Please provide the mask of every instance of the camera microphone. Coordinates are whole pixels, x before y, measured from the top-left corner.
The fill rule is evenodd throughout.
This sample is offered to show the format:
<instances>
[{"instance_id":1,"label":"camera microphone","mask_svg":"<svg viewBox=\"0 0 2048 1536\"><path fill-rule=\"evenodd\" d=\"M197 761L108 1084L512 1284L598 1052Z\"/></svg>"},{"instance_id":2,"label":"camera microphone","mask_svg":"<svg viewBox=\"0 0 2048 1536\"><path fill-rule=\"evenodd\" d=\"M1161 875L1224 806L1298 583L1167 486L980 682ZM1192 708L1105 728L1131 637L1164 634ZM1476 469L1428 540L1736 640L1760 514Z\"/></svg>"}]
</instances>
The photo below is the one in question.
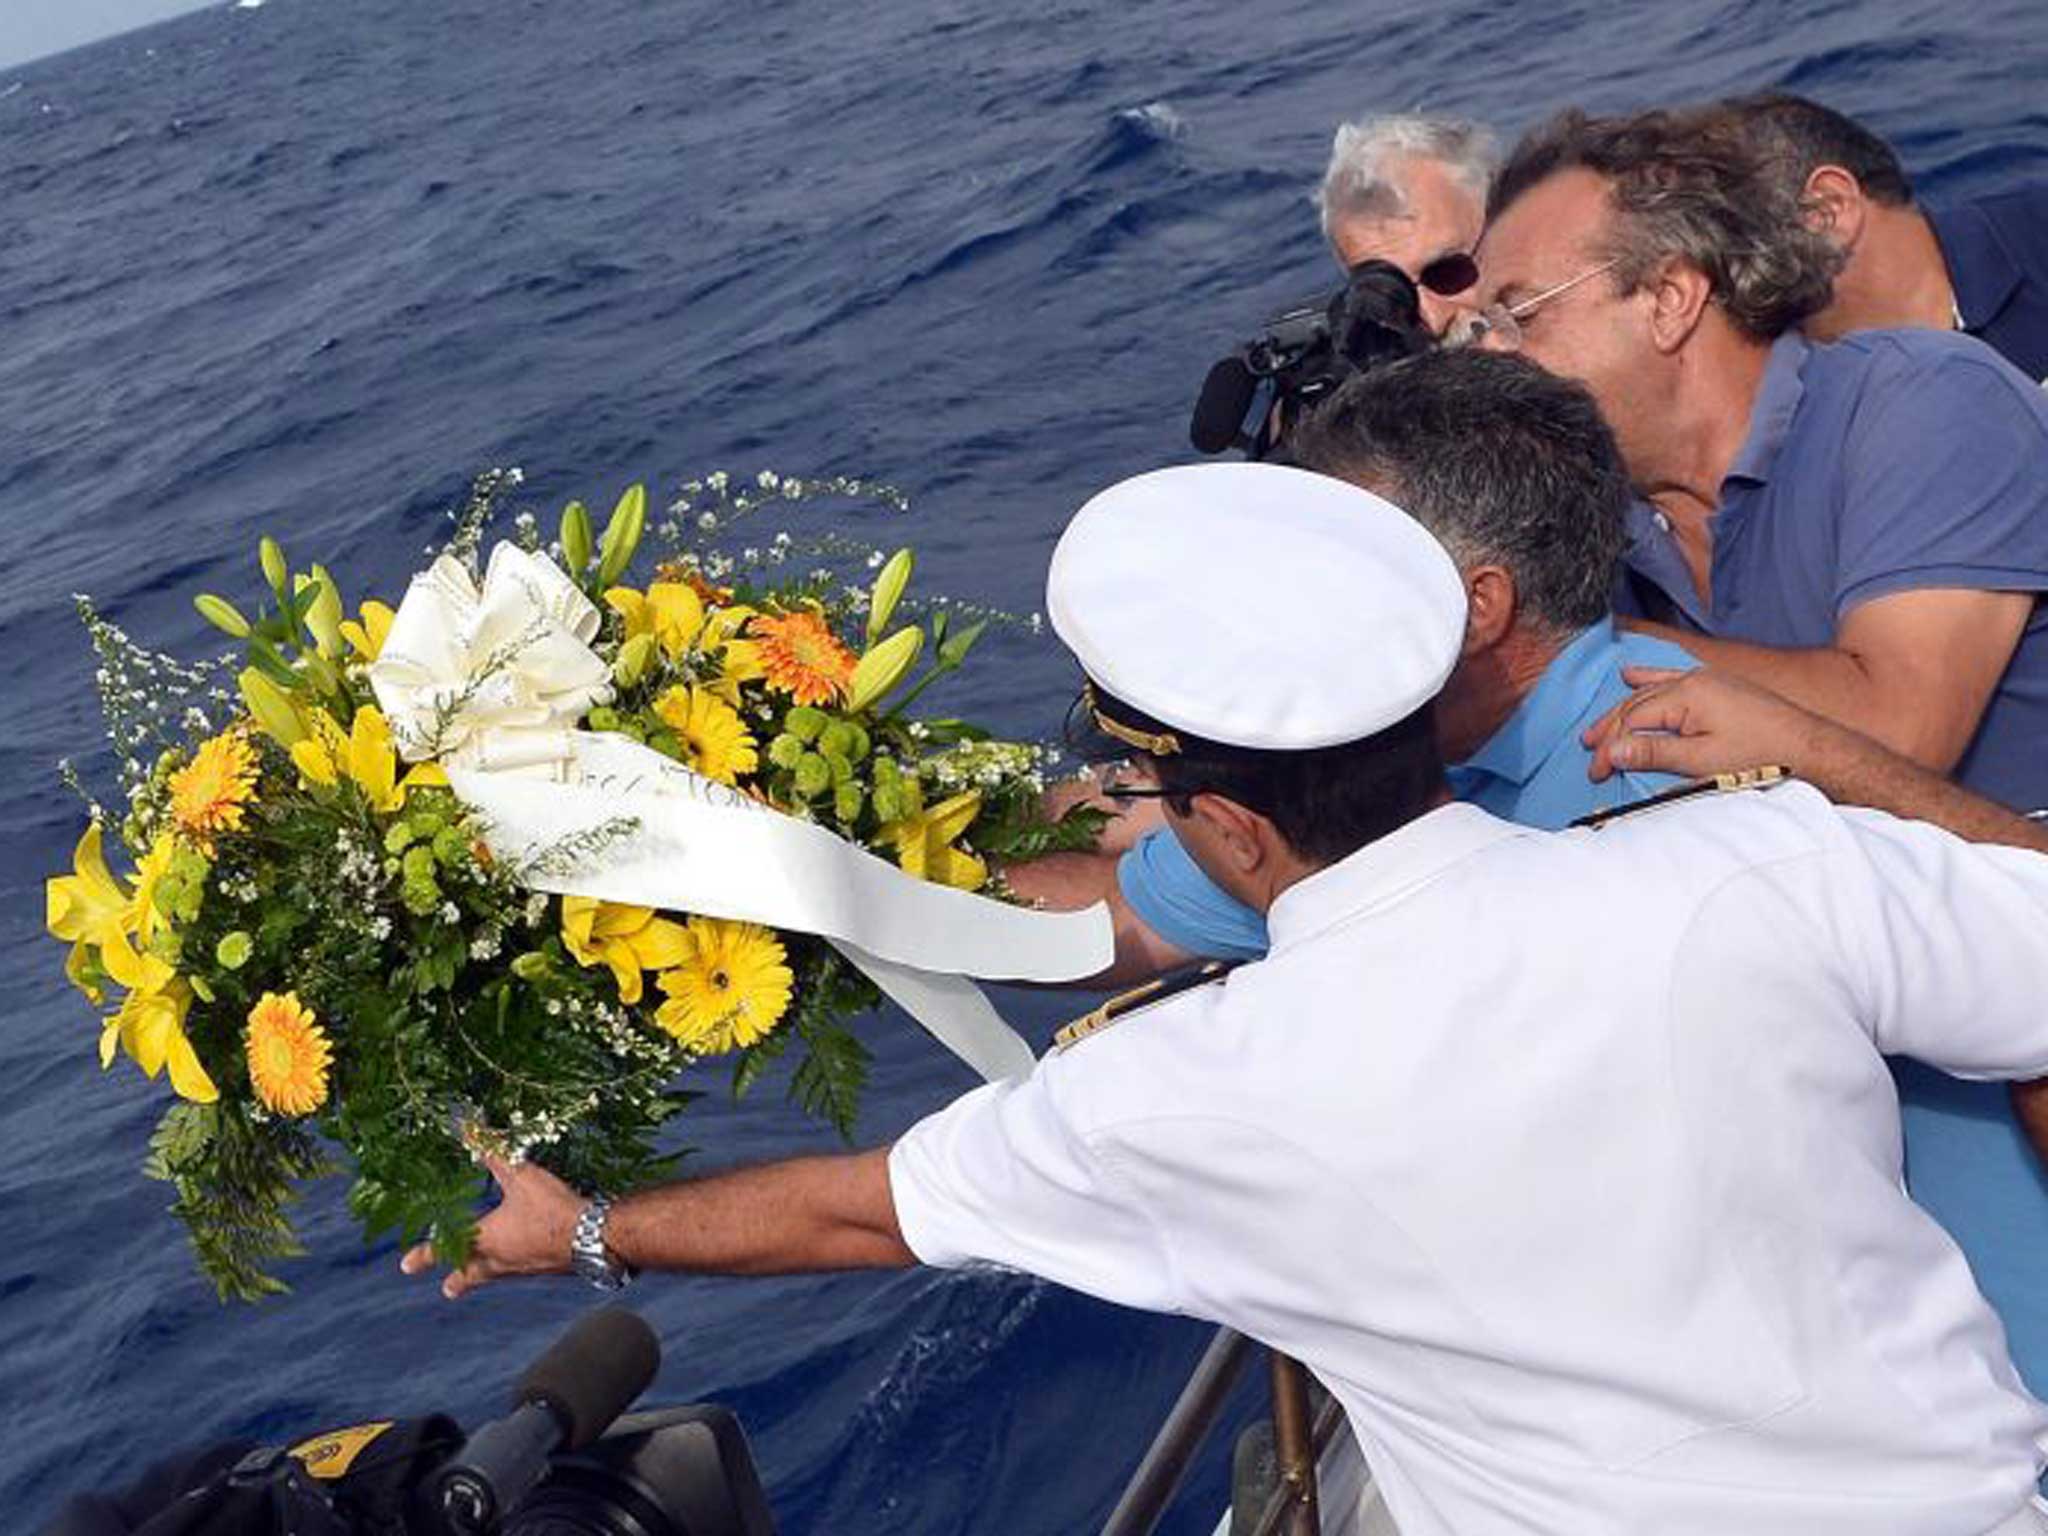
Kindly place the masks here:
<instances>
[{"instance_id":1,"label":"camera microphone","mask_svg":"<svg viewBox=\"0 0 2048 1536\"><path fill-rule=\"evenodd\" d=\"M549 1456L557 1450L578 1451L598 1439L651 1382L659 1366L660 1348L653 1330L637 1314L622 1307L606 1307L579 1320L527 1369L516 1387L514 1412L479 1429L436 1478L433 1501L447 1530L463 1536L485 1536L546 1473Z\"/></svg>"},{"instance_id":2,"label":"camera microphone","mask_svg":"<svg viewBox=\"0 0 2048 1536\"><path fill-rule=\"evenodd\" d=\"M1210 456L1240 445L1244 420L1260 381L1242 358L1234 355L1219 361L1210 368L1193 410L1190 425L1190 442L1198 452Z\"/></svg>"}]
</instances>

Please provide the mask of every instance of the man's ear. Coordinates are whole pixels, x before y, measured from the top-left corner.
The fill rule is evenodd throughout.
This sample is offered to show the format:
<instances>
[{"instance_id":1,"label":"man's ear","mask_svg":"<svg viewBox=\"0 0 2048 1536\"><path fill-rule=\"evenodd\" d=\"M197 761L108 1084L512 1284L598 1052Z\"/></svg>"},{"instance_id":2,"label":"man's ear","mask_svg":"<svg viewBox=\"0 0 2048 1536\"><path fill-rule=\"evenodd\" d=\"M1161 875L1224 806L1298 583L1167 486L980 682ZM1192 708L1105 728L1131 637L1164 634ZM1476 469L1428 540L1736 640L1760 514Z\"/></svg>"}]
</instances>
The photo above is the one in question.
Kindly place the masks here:
<instances>
[{"instance_id":1,"label":"man's ear","mask_svg":"<svg viewBox=\"0 0 2048 1536\"><path fill-rule=\"evenodd\" d=\"M1672 257L1665 260L1647 284L1652 299L1651 318L1651 341L1658 351L1668 354L1678 351L1698 327L1711 299L1711 282L1705 273L1688 262Z\"/></svg>"},{"instance_id":2,"label":"man's ear","mask_svg":"<svg viewBox=\"0 0 2048 1536\"><path fill-rule=\"evenodd\" d=\"M1854 173L1840 166L1824 164L1815 168L1806 179L1801 191L1801 213L1808 227L1827 236L1837 247L1845 251L1854 250L1865 228L1868 201Z\"/></svg>"},{"instance_id":3,"label":"man's ear","mask_svg":"<svg viewBox=\"0 0 2048 1536\"><path fill-rule=\"evenodd\" d=\"M1499 644L1512 627L1517 606L1517 593L1512 573L1498 564L1481 564L1468 569L1464 575L1468 606L1467 621L1461 655L1468 658L1489 651Z\"/></svg>"},{"instance_id":4,"label":"man's ear","mask_svg":"<svg viewBox=\"0 0 2048 1536\"><path fill-rule=\"evenodd\" d=\"M1223 859L1232 874L1249 877L1261 871L1269 860L1269 843L1279 835L1267 818L1222 795L1211 792L1202 792L1191 796L1190 809L1193 817L1204 822L1212 834L1207 841L1212 852Z\"/></svg>"}]
</instances>

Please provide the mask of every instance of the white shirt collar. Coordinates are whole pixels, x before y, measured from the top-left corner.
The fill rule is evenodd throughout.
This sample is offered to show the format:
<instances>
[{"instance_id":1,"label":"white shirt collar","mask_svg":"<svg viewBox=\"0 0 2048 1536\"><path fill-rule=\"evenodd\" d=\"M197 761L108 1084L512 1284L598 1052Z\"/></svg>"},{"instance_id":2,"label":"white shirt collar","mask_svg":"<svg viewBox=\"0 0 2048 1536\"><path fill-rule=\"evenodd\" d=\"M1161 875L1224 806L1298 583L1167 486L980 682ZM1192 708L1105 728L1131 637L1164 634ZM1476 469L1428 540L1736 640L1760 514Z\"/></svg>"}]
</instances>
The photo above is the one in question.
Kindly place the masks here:
<instances>
[{"instance_id":1,"label":"white shirt collar","mask_svg":"<svg viewBox=\"0 0 2048 1536\"><path fill-rule=\"evenodd\" d=\"M1347 918L1406 895L1477 852L1511 838L1534 834L1468 803L1453 801L1417 818L1332 865L1324 867L1282 891L1266 914L1271 953L1304 942Z\"/></svg>"}]
</instances>

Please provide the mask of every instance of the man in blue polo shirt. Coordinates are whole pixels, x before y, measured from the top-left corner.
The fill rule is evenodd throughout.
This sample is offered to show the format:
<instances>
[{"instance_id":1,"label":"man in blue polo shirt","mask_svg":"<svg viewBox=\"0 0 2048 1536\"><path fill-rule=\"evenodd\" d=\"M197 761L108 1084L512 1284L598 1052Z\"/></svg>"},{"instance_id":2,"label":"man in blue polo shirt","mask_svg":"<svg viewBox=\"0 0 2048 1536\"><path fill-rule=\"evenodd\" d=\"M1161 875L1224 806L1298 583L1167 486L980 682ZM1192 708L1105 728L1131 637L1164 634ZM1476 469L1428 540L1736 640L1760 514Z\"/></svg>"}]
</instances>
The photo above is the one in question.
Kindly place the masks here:
<instances>
[{"instance_id":1,"label":"man in blue polo shirt","mask_svg":"<svg viewBox=\"0 0 2048 1536\"><path fill-rule=\"evenodd\" d=\"M1705 662L1847 724L2011 807L2048 805L2048 624L2038 595L2048 588L2048 396L1981 342L1936 329L1859 332L1831 345L1809 343L1796 328L1827 304L1838 254L1769 175L1737 124L1716 112L1596 120L1566 113L1518 146L1497 180L1480 254L1482 322L1490 338L1589 386L1604 408L1643 503L1632 514L1628 596ZM2048 1391L2048 1205L2040 1176L2000 1091L1925 1075L1902 1079L1911 1190L1955 1235L2007 1325L2021 1370Z\"/></svg>"},{"instance_id":2,"label":"man in blue polo shirt","mask_svg":"<svg viewBox=\"0 0 2048 1536\"><path fill-rule=\"evenodd\" d=\"M1454 793L1506 819L1554 830L1593 810L1632 802L1678 781L1659 774L1620 774L1595 785L1580 734L1628 692L1620 674L1624 664L1689 668L1693 659L1671 642L1617 630L1607 607L1629 489L1611 436L1587 393L1524 360L1469 350L1431 353L1355 377L1295 432L1288 446L1296 463L1382 494L1430 529L1452 554L1467 587L1468 622L1460 663L1436 702L1437 731ZM1264 920L1209 881L1166 828L1154 825L1120 855L1055 855L1006 872L1017 893L1063 907L1107 898L1118 920L1119 964L1105 980L1127 981L1193 958L1252 959L1267 948ZM1255 623L1259 604L1285 595L1246 594L1246 610L1229 621Z\"/></svg>"},{"instance_id":3,"label":"man in blue polo shirt","mask_svg":"<svg viewBox=\"0 0 2048 1536\"><path fill-rule=\"evenodd\" d=\"M2029 185L1946 207L1919 207L1909 178L1890 144L1855 120L1801 96L1764 92L1720 104L1742 124L1782 191L1797 197L1844 257L1831 302L1804 323L1807 335L1829 341L1855 330L1911 326L1958 330L1979 337L2034 380L2048 380L2048 184Z\"/></svg>"}]
</instances>

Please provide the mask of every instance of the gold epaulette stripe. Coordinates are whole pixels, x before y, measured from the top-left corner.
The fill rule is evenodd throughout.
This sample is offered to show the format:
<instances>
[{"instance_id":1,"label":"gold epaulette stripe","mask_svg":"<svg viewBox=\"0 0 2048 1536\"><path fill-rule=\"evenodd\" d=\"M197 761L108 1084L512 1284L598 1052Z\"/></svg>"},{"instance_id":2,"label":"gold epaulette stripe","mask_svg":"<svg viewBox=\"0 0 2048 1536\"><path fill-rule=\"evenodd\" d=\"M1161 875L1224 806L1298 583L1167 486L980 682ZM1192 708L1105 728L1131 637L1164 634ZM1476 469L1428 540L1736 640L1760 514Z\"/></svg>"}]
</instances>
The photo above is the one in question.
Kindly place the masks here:
<instances>
[{"instance_id":1,"label":"gold epaulette stripe","mask_svg":"<svg viewBox=\"0 0 2048 1536\"><path fill-rule=\"evenodd\" d=\"M1725 772L1672 787L1626 805L1596 811L1569 822L1571 828L1599 828L1626 817L1696 796L1768 788L1791 778L1790 769L1780 765L1765 765L1744 770Z\"/></svg>"},{"instance_id":2,"label":"gold epaulette stripe","mask_svg":"<svg viewBox=\"0 0 2048 1536\"><path fill-rule=\"evenodd\" d=\"M1231 963L1210 962L1158 978L1139 987L1109 998L1088 1013L1061 1027L1053 1037L1053 1050L1061 1052L1106 1028L1124 1015L1192 988L1218 980L1235 966Z\"/></svg>"}]
</instances>

